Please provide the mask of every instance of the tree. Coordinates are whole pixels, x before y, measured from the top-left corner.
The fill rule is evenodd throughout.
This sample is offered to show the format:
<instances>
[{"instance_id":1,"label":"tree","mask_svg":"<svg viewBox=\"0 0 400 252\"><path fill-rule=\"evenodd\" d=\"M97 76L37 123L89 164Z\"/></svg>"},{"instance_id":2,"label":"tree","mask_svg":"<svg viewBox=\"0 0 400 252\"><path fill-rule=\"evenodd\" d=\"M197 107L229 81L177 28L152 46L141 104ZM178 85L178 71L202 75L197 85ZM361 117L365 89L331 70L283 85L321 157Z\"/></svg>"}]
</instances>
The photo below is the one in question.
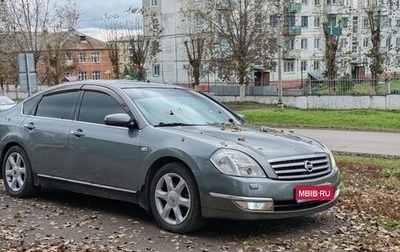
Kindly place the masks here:
<instances>
[{"instance_id":1,"label":"tree","mask_svg":"<svg viewBox=\"0 0 400 252\"><path fill-rule=\"evenodd\" d=\"M128 57L135 76L131 77L140 80L146 80L145 72L146 74L145 64L147 57L154 57L160 50L158 40L162 30L159 23L143 24L143 16L148 16L150 21L155 13L144 8L130 8L124 12L124 16L106 14L104 20L103 19L105 25L107 44L115 76L120 76L121 70L121 50L128 50L126 54ZM145 34L145 30L149 30L149 34ZM152 27L148 29L143 28L151 26ZM124 48L127 44L128 48Z\"/></svg>"},{"instance_id":2,"label":"tree","mask_svg":"<svg viewBox=\"0 0 400 252\"><path fill-rule=\"evenodd\" d=\"M105 13L103 20L107 43L107 48L109 52L109 56L111 63L113 67L113 74L116 78L120 78L121 74L120 63L120 41L122 40L122 36L120 33L124 28L119 15L115 14L109 14Z\"/></svg>"},{"instance_id":3,"label":"tree","mask_svg":"<svg viewBox=\"0 0 400 252\"><path fill-rule=\"evenodd\" d=\"M384 54L380 51L381 43L381 17L382 19L380 7L379 6L377 10L372 7L366 11L368 17L371 34L371 38L372 46L367 56L370 57L371 61L370 67L372 80L371 81L371 86L370 95L376 95L378 91L378 81L379 75L383 73L384 69L383 68L383 64L385 59Z\"/></svg>"},{"instance_id":4,"label":"tree","mask_svg":"<svg viewBox=\"0 0 400 252\"><path fill-rule=\"evenodd\" d=\"M49 85L53 85L61 83L67 72L77 67L76 63L73 59L74 55L68 51L74 43L75 37L75 28L77 27L78 15L77 7L74 1L68 0L66 5L60 6L56 6L56 12L54 13L52 26L47 30L43 31L40 36L44 47L40 59L44 64L45 68L44 75L44 81Z\"/></svg>"},{"instance_id":5,"label":"tree","mask_svg":"<svg viewBox=\"0 0 400 252\"><path fill-rule=\"evenodd\" d=\"M330 27L327 22L323 22L323 31L325 39L325 61L326 65L325 70L325 75L328 79L329 93L330 95L334 95L336 93L335 88L335 80L337 76L338 67L336 57L338 49L339 41L339 31L336 35L332 30L339 28L340 24L336 27L336 22L330 24Z\"/></svg>"},{"instance_id":6,"label":"tree","mask_svg":"<svg viewBox=\"0 0 400 252\"><path fill-rule=\"evenodd\" d=\"M270 68L274 63L275 54L277 49L276 36L277 31L270 28L269 23L271 14L277 11L275 7L271 1L265 0L205 0L203 4L187 4L187 9L193 13L197 13L204 21L204 27L206 38L207 47L210 51L207 55L207 60L212 69L222 80L231 80L233 77L240 85L240 96L244 98L245 92L245 85L249 80L255 65L261 65L266 69Z\"/></svg>"},{"instance_id":7,"label":"tree","mask_svg":"<svg viewBox=\"0 0 400 252\"><path fill-rule=\"evenodd\" d=\"M76 4L74 0L67 0L60 4L60 2L53 0L4 0L2 4L2 33L7 39L9 45L8 54L12 54L15 59L18 52L26 52L33 53L35 65L41 60L44 64L44 68L43 78L47 83L54 84L59 83L65 72L61 66L65 64L64 49L65 41L70 35L74 33L78 23L79 16Z\"/></svg>"},{"instance_id":8,"label":"tree","mask_svg":"<svg viewBox=\"0 0 400 252\"><path fill-rule=\"evenodd\" d=\"M200 82L200 77L201 65L203 56L205 40L203 37L199 36L197 37L190 37L190 40L184 42L184 45L186 49L189 61L191 68L194 81L194 89L198 89Z\"/></svg>"}]
</instances>

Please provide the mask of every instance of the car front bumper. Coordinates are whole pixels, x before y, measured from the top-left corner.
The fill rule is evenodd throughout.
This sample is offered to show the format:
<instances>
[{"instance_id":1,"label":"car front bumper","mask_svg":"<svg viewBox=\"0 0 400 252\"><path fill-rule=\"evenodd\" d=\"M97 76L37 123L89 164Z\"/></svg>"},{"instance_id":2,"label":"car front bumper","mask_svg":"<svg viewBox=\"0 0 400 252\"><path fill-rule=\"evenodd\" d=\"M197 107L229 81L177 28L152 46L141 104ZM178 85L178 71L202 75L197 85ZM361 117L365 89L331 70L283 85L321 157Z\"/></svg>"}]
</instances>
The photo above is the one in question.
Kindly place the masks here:
<instances>
[{"instance_id":1,"label":"car front bumper","mask_svg":"<svg viewBox=\"0 0 400 252\"><path fill-rule=\"evenodd\" d=\"M336 204L340 195L340 176L339 171L335 171L321 178L307 181L279 181L275 180L258 178L249 179L222 175L212 176L208 176L207 185L217 185L210 190L201 190L201 195L202 215L206 218L218 218L244 220L276 219L296 217L309 215L320 212L329 208ZM298 185L325 185L330 183L334 188L334 198L330 201L308 201L299 203L295 201L294 188Z\"/></svg>"}]
</instances>

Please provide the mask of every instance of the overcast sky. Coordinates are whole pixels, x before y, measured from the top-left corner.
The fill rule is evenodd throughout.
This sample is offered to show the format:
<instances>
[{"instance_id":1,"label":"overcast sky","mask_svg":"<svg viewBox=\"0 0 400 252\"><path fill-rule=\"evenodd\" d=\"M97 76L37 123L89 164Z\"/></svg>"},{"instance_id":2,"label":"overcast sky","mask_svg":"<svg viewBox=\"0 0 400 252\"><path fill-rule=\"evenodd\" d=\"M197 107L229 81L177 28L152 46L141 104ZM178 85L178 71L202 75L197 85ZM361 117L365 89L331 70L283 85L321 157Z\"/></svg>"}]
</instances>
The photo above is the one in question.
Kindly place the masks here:
<instances>
[{"instance_id":1,"label":"overcast sky","mask_svg":"<svg viewBox=\"0 0 400 252\"><path fill-rule=\"evenodd\" d=\"M79 31L88 35L99 39L103 39L101 30L100 29L103 25L102 17L106 14L118 14L122 15L124 11L128 10L131 7L141 7L142 3L142 0L85 0L79 0L75 2L77 2L80 13L80 20Z\"/></svg>"}]
</instances>

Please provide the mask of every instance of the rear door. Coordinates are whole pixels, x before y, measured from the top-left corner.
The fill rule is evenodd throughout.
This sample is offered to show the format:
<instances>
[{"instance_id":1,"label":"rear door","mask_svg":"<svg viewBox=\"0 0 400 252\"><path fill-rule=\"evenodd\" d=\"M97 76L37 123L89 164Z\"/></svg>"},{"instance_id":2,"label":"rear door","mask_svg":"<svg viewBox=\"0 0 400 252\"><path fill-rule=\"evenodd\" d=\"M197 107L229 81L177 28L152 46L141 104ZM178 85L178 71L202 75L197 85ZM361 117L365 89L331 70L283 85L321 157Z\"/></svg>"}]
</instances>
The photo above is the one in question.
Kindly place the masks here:
<instances>
[{"instance_id":1,"label":"rear door","mask_svg":"<svg viewBox=\"0 0 400 252\"><path fill-rule=\"evenodd\" d=\"M33 171L40 176L47 176L56 177L62 179L66 179L68 174L68 152L68 142L70 129L74 112L79 95L79 89L75 90L70 90L44 95L31 113L24 122L25 147L31 162Z\"/></svg>"},{"instance_id":2,"label":"rear door","mask_svg":"<svg viewBox=\"0 0 400 252\"><path fill-rule=\"evenodd\" d=\"M76 183L83 184L120 191L134 192L137 190L136 185L138 161L138 153L139 131L125 127L108 126L104 124L104 119L106 115L114 113L127 113L127 107L121 98L109 90L104 89L100 90L86 90L84 91L78 112L77 120L72 122L71 131L69 136L70 156L70 169L69 178Z\"/></svg>"}]
</instances>

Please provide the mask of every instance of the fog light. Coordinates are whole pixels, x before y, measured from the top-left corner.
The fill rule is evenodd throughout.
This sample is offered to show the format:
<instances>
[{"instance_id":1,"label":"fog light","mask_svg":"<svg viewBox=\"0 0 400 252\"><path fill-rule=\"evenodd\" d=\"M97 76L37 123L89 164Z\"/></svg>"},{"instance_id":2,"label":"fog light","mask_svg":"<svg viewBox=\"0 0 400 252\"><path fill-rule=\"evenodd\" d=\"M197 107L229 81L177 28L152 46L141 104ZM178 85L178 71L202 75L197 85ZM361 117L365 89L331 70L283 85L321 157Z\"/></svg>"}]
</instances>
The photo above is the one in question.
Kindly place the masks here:
<instances>
[{"instance_id":1,"label":"fog light","mask_svg":"<svg viewBox=\"0 0 400 252\"><path fill-rule=\"evenodd\" d=\"M233 201L237 206L244 210L248 211L267 212L272 212L274 209L274 204L272 198L270 201L264 202L266 201L260 202L256 202L238 201Z\"/></svg>"}]
</instances>

